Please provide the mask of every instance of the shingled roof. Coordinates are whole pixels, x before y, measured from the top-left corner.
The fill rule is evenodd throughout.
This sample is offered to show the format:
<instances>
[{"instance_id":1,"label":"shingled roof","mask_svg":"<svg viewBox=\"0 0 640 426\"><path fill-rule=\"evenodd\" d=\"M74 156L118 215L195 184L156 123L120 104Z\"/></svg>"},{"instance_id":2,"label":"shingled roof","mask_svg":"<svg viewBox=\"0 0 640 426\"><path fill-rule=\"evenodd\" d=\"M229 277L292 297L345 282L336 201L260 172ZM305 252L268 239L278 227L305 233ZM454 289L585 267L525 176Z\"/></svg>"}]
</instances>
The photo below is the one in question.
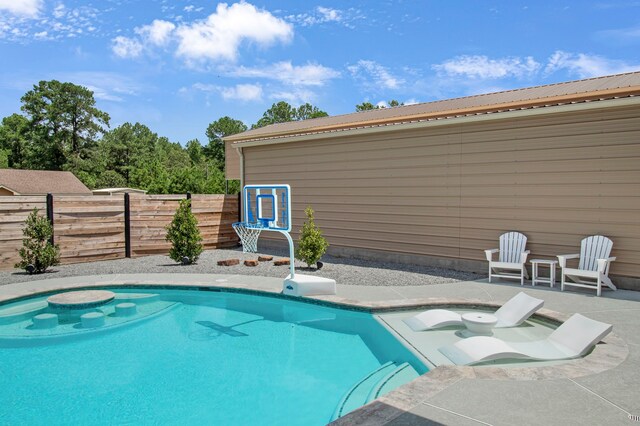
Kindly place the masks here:
<instances>
[{"instance_id":1,"label":"shingled roof","mask_svg":"<svg viewBox=\"0 0 640 426\"><path fill-rule=\"evenodd\" d=\"M226 142L242 143L313 134L335 132L369 127L384 126L454 118L467 116L554 106L636 96L640 95L640 72L627 73L567 82L438 101L381 109L371 110L348 114L275 124L251 130L224 138Z\"/></svg>"},{"instance_id":2,"label":"shingled roof","mask_svg":"<svg viewBox=\"0 0 640 426\"><path fill-rule=\"evenodd\" d=\"M0 169L0 186L12 191L16 195L43 195L49 193L55 194L76 195L91 195L92 193L73 173L66 171L52 171L9 169Z\"/></svg>"}]
</instances>

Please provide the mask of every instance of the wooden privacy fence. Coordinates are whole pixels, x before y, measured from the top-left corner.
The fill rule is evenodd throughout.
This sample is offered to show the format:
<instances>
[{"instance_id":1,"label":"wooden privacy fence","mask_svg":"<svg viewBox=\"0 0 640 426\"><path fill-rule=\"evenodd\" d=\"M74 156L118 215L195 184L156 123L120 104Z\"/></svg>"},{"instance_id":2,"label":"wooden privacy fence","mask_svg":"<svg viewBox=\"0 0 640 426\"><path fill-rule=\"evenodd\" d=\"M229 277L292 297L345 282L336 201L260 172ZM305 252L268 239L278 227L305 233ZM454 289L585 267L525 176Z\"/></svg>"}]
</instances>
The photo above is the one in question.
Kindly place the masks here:
<instances>
[{"instance_id":1,"label":"wooden privacy fence","mask_svg":"<svg viewBox=\"0 0 640 426\"><path fill-rule=\"evenodd\" d=\"M238 238L231 225L238 220L239 198L235 195L158 195L118 194L109 196L30 196L0 197L0 269L12 269L14 264L20 260L18 252L21 247L25 220L34 208L38 208L41 214L53 222L54 230L54 242L61 247L61 263L66 264L168 253L171 244L165 241L166 227L171 221L181 199L191 198L191 208L197 219L205 249L231 247L238 244Z\"/></svg>"}]
</instances>

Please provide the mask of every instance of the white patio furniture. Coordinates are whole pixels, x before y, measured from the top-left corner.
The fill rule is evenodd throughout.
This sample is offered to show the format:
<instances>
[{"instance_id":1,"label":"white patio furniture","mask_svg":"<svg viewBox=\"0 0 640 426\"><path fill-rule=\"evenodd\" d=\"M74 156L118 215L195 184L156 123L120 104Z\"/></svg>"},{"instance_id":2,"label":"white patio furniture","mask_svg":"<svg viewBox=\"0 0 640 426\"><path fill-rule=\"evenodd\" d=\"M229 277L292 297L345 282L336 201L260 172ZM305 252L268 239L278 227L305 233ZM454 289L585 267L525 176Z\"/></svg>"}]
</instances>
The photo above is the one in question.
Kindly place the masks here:
<instances>
[{"instance_id":1,"label":"white patio furniture","mask_svg":"<svg viewBox=\"0 0 640 426\"><path fill-rule=\"evenodd\" d=\"M486 313L473 312L464 314L460 317L469 334L474 335L491 335L493 329L496 325L498 321L497 317L494 315Z\"/></svg>"},{"instance_id":2,"label":"white patio furniture","mask_svg":"<svg viewBox=\"0 0 640 426\"><path fill-rule=\"evenodd\" d=\"M609 238L599 235L584 238L581 243L581 250L579 254L557 255L561 269L561 290L564 291L564 286L571 286L596 289L597 296L601 296L602 284L603 284L616 291L616 287L612 282L608 275L611 262L616 260L616 257L610 257L613 243ZM566 260L579 258L579 263L577 268L569 268Z\"/></svg>"},{"instance_id":3,"label":"white patio furniture","mask_svg":"<svg viewBox=\"0 0 640 426\"><path fill-rule=\"evenodd\" d=\"M518 232L509 232L500 236L500 249L485 250L485 254L489 265L489 282L491 282L493 277L512 279L520 279L522 285L524 285L525 276L528 280L528 274L525 265L529 251L525 250L527 241L527 236ZM498 253L498 261L493 261L493 254Z\"/></svg>"},{"instance_id":4,"label":"white patio furniture","mask_svg":"<svg viewBox=\"0 0 640 426\"><path fill-rule=\"evenodd\" d=\"M497 323L495 327L499 328L514 327L519 326L535 312L543 306L545 301L529 296L522 291L508 301L493 314L497 319ZM432 309L420 313L412 317L403 320L413 331L422 331L450 326L462 326L463 322L462 315L452 311L443 309Z\"/></svg>"},{"instance_id":5,"label":"white patio furniture","mask_svg":"<svg viewBox=\"0 0 640 426\"><path fill-rule=\"evenodd\" d=\"M456 365L468 365L495 360L508 359L556 360L577 358L586 354L596 344L612 331L612 325L590 319L580 314L575 314L549 335L546 339L528 342L506 342L495 337L478 336L460 340L454 344L439 348L439 351Z\"/></svg>"},{"instance_id":6,"label":"white patio furniture","mask_svg":"<svg viewBox=\"0 0 640 426\"><path fill-rule=\"evenodd\" d=\"M532 286L534 286L538 283L546 283L550 284L550 287L553 288L555 284L556 268L558 261L554 260L538 259L531 259L532 269ZM539 274L539 265L545 266L549 268L549 278L541 277Z\"/></svg>"}]
</instances>

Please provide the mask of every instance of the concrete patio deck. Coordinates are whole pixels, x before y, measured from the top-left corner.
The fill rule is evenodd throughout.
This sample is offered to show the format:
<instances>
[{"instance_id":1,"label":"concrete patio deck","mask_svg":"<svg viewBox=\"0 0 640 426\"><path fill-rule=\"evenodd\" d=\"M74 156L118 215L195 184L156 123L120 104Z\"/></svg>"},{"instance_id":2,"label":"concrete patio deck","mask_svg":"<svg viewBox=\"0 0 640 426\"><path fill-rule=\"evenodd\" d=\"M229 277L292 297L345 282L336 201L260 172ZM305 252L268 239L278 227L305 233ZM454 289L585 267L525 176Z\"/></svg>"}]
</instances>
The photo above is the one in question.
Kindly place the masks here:
<instances>
[{"instance_id":1,"label":"concrete patio deck","mask_svg":"<svg viewBox=\"0 0 640 426\"><path fill-rule=\"evenodd\" d=\"M501 425L535 425L539 424L558 425L628 425L636 423L629 417L640 416L640 292L627 291L605 292L603 297L595 297L593 292L560 291L538 286L532 288L526 285L523 290L528 294L545 300L545 308L569 315L578 312L594 319L615 325L613 332L626 342L629 352L627 358L615 368L595 374L572 378L532 380L526 377L521 380L493 377L481 378L469 372L469 367L440 368L424 376L435 375L433 382L410 383L395 391L404 394L407 398L397 398L390 394L339 420L335 425L404 425L443 424L468 425L478 424ZM405 298L437 297L478 299L503 303L524 288L512 283L490 284L483 280L452 285L434 285L426 287L358 288L339 286L338 294L344 297L372 300L383 300L390 297Z\"/></svg>"},{"instance_id":2,"label":"concrete patio deck","mask_svg":"<svg viewBox=\"0 0 640 426\"><path fill-rule=\"evenodd\" d=\"M448 424L531 425L535 424L568 425L634 424L633 416L640 416L640 292L627 291L607 292L598 299L593 292L561 291L538 286L533 288L527 285L523 288L526 293L545 300L545 308L568 315L578 312L597 320L614 324L613 333L627 345L626 359L613 368L594 374L586 374L565 378L557 378L533 375L518 377L511 375L482 374L482 368L443 366L336 421L336 425L399 425ZM26 295L68 288L110 286L120 284L134 285L155 284L241 288L275 293L281 290L281 279L239 275L201 274L112 274L89 277L70 277L12 284L0 286L0 302ZM391 306L405 306L426 298L444 298L454 300L476 300L501 304L523 289L520 285L509 283L488 283L484 281L470 281L461 283L394 287L351 285L338 284L338 297L333 300L341 304L356 301L372 307ZM330 296L317 299L332 301Z\"/></svg>"}]
</instances>

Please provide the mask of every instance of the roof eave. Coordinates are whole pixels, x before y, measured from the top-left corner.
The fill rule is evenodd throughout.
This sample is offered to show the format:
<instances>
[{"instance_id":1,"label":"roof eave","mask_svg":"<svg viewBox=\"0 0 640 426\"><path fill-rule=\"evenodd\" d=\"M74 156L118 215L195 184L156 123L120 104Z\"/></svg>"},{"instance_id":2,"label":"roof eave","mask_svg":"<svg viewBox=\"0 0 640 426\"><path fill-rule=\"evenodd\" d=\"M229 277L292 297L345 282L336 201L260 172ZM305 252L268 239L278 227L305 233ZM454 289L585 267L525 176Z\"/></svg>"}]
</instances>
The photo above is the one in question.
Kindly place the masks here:
<instances>
[{"instance_id":1,"label":"roof eave","mask_svg":"<svg viewBox=\"0 0 640 426\"><path fill-rule=\"evenodd\" d=\"M232 146L238 148L263 145L277 144L354 135L406 130L435 126L454 125L464 123L499 120L529 116L536 116L583 110L590 110L629 105L640 105L640 96L629 95L628 97L593 101L587 100L580 102L574 102L540 108L532 107L525 109L515 109L493 113L490 111L482 113L428 119L371 125L334 130L307 130L303 133L297 133L289 135L266 136L254 139L233 142Z\"/></svg>"},{"instance_id":2,"label":"roof eave","mask_svg":"<svg viewBox=\"0 0 640 426\"><path fill-rule=\"evenodd\" d=\"M471 107L462 109L438 111L429 113L399 116L385 119L343 123L338 125L309 127L301 130L265 133L257 136L245 136L241 133L223 138L225 142L239 144L245 141L260 140L275 138L295 136L305 133L311 133L335 131L341 131L347 129L374 126L391 125L405 122L430 120L442 118L476 114L486 114L492 112L506 112L512 110L527 109L567 103L583 102L614 98L621 98L640 95L640 85L630 87L592 91L587 93L564 95L521 101Z\"/></svg>"}]
</instances>

